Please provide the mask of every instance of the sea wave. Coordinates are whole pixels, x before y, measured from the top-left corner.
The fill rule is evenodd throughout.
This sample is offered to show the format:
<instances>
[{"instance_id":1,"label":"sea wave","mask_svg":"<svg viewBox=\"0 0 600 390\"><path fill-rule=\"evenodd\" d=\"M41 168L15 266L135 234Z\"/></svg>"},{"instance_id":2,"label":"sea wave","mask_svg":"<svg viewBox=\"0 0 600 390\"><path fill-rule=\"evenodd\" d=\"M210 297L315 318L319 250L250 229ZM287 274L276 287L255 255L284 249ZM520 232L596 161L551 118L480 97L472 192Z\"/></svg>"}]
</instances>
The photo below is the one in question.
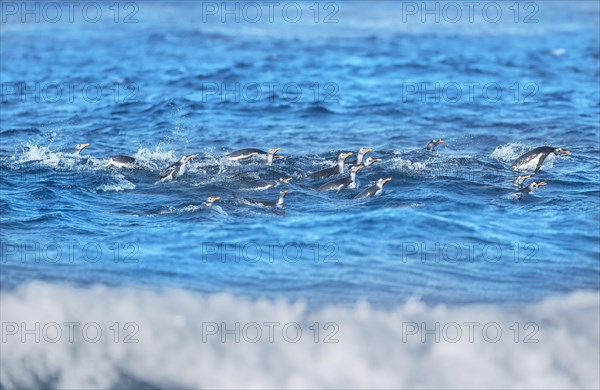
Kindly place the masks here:
<instances>
[{"instance_id":1,"label":"sea wave","mask_svg":"<svg viewBox=\"0 0 600 390\"><path fill-rule=\"evenodd\" d=\"M599 297L597 293L582 291L546 299L540 302L516 308L487 304L456 306L429 306L414 298L391 309L374 308L363 302L350 306L336 305L314 308L304 303L281 300L252 300L226 294L202 295L180 289L154 290L99 286L84 288L35 282L2 293L0 300L2 320L2 358L0 362L0 388L117 388L134 385L156 388L313 388L320 387L367 388L442 388L450 384L459 388L598 388L600 383L599 364Z\"/></svg>"}]
</instances>

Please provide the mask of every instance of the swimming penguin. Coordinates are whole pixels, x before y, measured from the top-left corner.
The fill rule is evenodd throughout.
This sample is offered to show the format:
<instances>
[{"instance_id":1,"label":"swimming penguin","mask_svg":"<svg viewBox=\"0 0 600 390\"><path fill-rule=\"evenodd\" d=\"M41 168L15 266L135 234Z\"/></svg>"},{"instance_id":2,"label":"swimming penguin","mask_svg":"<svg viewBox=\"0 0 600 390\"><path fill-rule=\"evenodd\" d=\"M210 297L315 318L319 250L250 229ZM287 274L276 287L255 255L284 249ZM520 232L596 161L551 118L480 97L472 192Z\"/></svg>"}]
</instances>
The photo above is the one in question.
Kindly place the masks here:
<instances>
[{"instance_id":1,"label":"swimming penguin","mask_svg":"<svg viewBox=\"0 0 600 390\"><path fill-rule=\"evenodd\" d=\"M237 150L226 155L231 161L237 161L249 159L255 156L267 156L266 165L271 165L273 161L275 154L282 148L272 148L265 152L265 151L259 149L253 148L248 148L244 149ZM277 158L282 158L282 156L277 156Z\"/></svg>"},{"instance_id":2,"label":"swimming penguin","mask_svg":"<svg viewBox=\"0 0 600 390\"><path fill-rule=\"evenodd\" d=\"M288 178L281 178L277 180L261 180L248 183L242 186L242 189L247 190L265 190L276 187L283 184L287 184L293 179L290 177Z\"/></svg>"},{"instance_id":3,"label":"swimming penguin","mask_svg":"<svg viewBox=\"0 0 600 390\"><path fill-rule=\"evenodd\" d=\"M366 167L367 167L377 162L383 161L382 160L381 158L377 158L369 157L366 159L365 160L363 165Z\"/></svg>"},{"instance_id":4,"label":"swimming penguin","mask_svg":"<svg viewBox=\"0 0 600 390\"><path fill-rule=\"evenodd\" d=\"M442 139L434 140L436 139L432 140L426 145L425 149L429 151L433 151L438 145L443 143L446 142Z\"/></svg>"},{"instance_id":5,"label":"swimming penguin","mask_svg":"<svg viewBox=\"0 0 600 390\"><path fill-rule=\"evenodd\" d=\"M355 160L348 162L347 163L351 165L358 165L363 164L363 159L365 155L373 150L372 148L361 148L358 152Z\"/></svg>"},{"instance_id":6,"label":"swimming penguin","mask_svg":"<svg viewBox=\"0 0 600 390\"><path fill-rule=\"evenodd\" d=\"M345 159L353 154L352 152L343 152L338 155L337 164L336 166L318 171L313 173L309 175L310 178L315 179L321 179L340 174L344 173L344 165Z\"/></svg>"},{"instance_id":7,"label":"swimming penguin","mask_svg":"<svg viewBox=\"0 0 600 390\"><path fill-rule=\"evenodd\" d=\"M544 186L548 183L544 182L534 182L529 185L528 186L521 189L516 192L515 195L518 199L523 199L527 196L533 194L539 187Z\"/></svg>"},{"instance_id":8,"label":"swimming penguin","mask_svg":"<svg viewBox=\"0 0 600 390\"><path fill-rule=\"evenodd\" d=\"M84 143L82 144L77 144L73 152L73 155L79 156L82 150L91 145L88 143Z\"/></svg>"},{"instance_id":9,"label":"swimming penguin","mask_svg":"<svg viewBox=\"0 0 600 390\"><path fill-rule=\"evenodd\" d=\"M269 207L282 207L284 203L285 196L287 195L288 191L289 190L283 190L279 192L279 197L277 201L267 200L258 199L254 199L240 198L244 201L251 204L264 206Z\"/></svg>"},{"instance_id":10,"label":"swimming penguin","mask_svg":"<svg viewBox=\"0 0 600 390\"><path fill-rule=\"evenodd\" d=\"M316 191L324 191L335 190L339 191L346 188L355 188L356 184L356 173L361 169L365 167L363 165L351 166L349 176L336 180L326 183L316 188Z\"/></svg>"},{"instance_id":11,"label":"swimming penguin","mask_svg":"<svg viewBox=\"0 0 600 390\"><path fill-rule=\"evenodd\" d=\"M106 159L107 161L107 166L113 166L121 168L127 168L132 167L136 165L136 162L135 158L129 156L123 155L118 155L114 156L111 156Z\"/></svg>"},{"instance_id":12,"label":"swimming penguin","mask_svg":"<svg viewBox=\"0 0 600 390\"><path fill-rule=\"evenodd\" d=\"M209 196L205 202L203 202L203 205L208 207L212 206L214 202L219 200L222 198L218 197L213 197Z\"/></svg>"},{"instance_id":13,"label":"swimming penguin","mask_svg":"<svg viewBox=\"0 0 600 390\"><path fill-rule=\"evenodd\" d=\"M521 186L525 180L529 179L532 176L530 175L522 175L524 176L519 176L512 181L512 183L514 186L521 187Z\"/></svg>"},{"instance_id":14,"label":"swimming penguin","mask_svg":"<svg viewBox=\"0 0 600 390\"><path fill-rule=\"evenodd\" d=\"M382 190L385 183L392 180L392 178L387 178L383 179L379 179L376 183L376 184L364 190L354 197L354 199L362 199L366 198L380 194Z\"/></svg>"},{"instance_id":15,"label":"swimming penguin","mask_svg":"<svg viewBox=\"0 0 600 390\"><path fill-rule=\"evenodd\" d=\"M198 155L188 155L182 157L176 162L172 164L160 173L160 181L173 180L180 176L184 174L186 170L186 163L193 158L194 158Z\"/></svg>"},{"instance_id":16,"label":"swimming penguin","mask_svg":"<svg viewBox=\"0 0 600 390\"><path fill-rule=\"evenodd\" d=\"M564 154L570 155L572 153L568 150L557 147L542 146L529 151L525 153L515 160L511 167L512 171L527 170L532 170L537 173L542 166L545 160L551 153L555 155Z\"/></svg>"}]
</instances>

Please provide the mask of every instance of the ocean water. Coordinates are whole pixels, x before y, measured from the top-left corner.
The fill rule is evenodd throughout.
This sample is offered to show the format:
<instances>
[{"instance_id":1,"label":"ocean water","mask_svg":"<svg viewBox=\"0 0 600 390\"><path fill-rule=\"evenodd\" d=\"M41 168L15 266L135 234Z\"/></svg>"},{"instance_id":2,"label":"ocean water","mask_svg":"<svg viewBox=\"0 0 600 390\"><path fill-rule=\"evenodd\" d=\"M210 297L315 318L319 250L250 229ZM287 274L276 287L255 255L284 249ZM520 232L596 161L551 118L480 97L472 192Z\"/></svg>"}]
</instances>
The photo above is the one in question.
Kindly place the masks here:
<instances>
[{"instance_id":1,"label":"ocean water","mask_svg":"<svg viewBox=\"0 0 600 390\"><path fill-rule=\"evenodd\" d=\"M149 2L115 3L94 3L104 15L94 24L76 11L72 23L65 12L56 24L39 3L40 22L26 15L3 4L0 73L2 84L0 178L2 333L0 387L117 388L139 385L155 388L195 387L598 387L600 255L600 67L599 8L597 2L494 2L504 15L496 22L477 11L470 22L465 9L456 23L447 2L428 2L441 21L409 1L296 3L285 17L276 11L270 21L264 4L257 3L264 16L255 24L247 2ZM207 322L229 323L300 322L305 332L301 342L232 343L203 339ZM433 323L497 322L505 334L501 342L429 343L405 339L405 323ZM382 161L358 172L358 189L324 193L313 190L321 182L305 178L309 172L329 167L341 151L355 151L369 146ZM533 179L548 184L524 200L515 199L511 164L521 153L541 145L561 146L573 154L550 159ZM101 342L21 342L22 323L100 322L105 335ZM224 154L243 147L279 148L283 158L266 167L261 159L232 163ZM183 155L197 154L184 175L173 182L157 182L160 171ZM135 323L138 343L127 344L110 341L112 323ZM313 342L309 325L314 322L335 323L337 343ZM274 200L282 189L289 189L283 208L256 207L240 201L238 196ZM133 155L140 165L135 169L108 168L102 158L118 154ZM513 323L535 323L539 342L528 344L510 328ZM353 196L386 176L392 178L378 197L354 201ZM292 177L290 184L263 191L245 189L255 180ZM446 140L432 153L423 150L429 139ZM89 358L78 371L71 368L80 354ZM79 143L91 144L76 157L71 150ZM209 195L222 198L209 208L202 204ZM303 11L300 20L291 23L295 9ZM21 325L15 337L6 323ZM338 376L333 372L349 367L354 371Z\"/></svg>"}]
</instances>

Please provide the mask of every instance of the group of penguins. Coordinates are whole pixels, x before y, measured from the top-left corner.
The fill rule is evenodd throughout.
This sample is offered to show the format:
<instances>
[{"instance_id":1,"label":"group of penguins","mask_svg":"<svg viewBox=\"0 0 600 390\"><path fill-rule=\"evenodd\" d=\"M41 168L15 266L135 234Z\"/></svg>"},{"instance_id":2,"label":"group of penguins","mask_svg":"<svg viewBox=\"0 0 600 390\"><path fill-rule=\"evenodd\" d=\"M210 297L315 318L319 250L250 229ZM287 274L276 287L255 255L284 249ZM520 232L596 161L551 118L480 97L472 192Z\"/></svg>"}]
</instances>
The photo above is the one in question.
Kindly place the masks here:
<instances>
[{"instance_id":1,"label":"group of penguins","mask_svg":"<svg viewBox=\"0 0 600 390\"><path fill-rule=\"evenodd\" d=\"M317 186L315 191L338 191L356 188L356 175L359 170L381 161L381 158L365 157L367 153L372 152L373 148L361 148L353 161L346 161L348 157L352 156L354 152L342 152L338 155L336 164L328 168L313 172L308 175L309 179L322 180L345 174L345 165L349 164L348 175L331 180ZM540 170L546 158L551 154L558 155L572 153L570 151L559 147L541 146L528 151L515 160L511 167L512 171L532 171L532 173L515 178L512 183L519 188L515 194L517 199L521 199L535 192L538 188L547 185L544 181L533 182L525 187L524 183ZM234 151L226 155L229 160L234 161L248 160L254 158L264 158L266 165L271 166L274 159L285 158L278 154L280 148L271 148L266 151L254 148L247 148ZM177 179L185 173L187 162L198 156L194 154L183 156L160 172L159 181L169 181ZM392 179L388 177L377 180L375 184L365 189L356 195L353 199L364 199L380 194L384 185ZM122 168L131 168L136 166L135 158L123 155L106 157L107 165ZM248 199L242 198L246 203L271 207L282 207L288 190L281 190L277 200ZM292 178L280 178L282 179L262 183L264 189L275 187L283 183L288 183ZM439 145L446 141L440 139L433 139L426 145L425 150L432 151ZM221 197L209 197L203 204L210 207L215 201L219 201ZM76 156L90 144L78 144L75 149Z\"/></svg>"}]
</instances>

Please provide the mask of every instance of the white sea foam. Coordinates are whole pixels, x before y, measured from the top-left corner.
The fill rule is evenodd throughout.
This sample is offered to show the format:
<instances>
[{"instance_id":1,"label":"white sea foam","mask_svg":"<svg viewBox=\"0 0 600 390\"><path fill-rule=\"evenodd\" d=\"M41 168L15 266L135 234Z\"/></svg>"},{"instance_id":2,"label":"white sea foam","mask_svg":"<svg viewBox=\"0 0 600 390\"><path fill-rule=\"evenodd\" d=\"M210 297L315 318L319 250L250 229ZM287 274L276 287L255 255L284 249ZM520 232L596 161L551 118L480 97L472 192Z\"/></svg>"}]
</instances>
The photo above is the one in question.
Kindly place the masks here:
<instances>
[{"instance_id":1,"label":"white sea foam","mask_svg":"<svg viewBox=\"0 0 600 390\"><path fill-rule=\"evenodd\" d=\"M117 287L76 288L35 282L1 295L2 343L0 365L0 381L3 388L117 388L127 380L165 388L453 388L599 388L599 298L597 292L577 292L515 309L509 309L489 304L455 307L429 306L413 299L390 310L375 309L362 302L352 307L334 305L311 311L305 304L284 301L250 300L223 294L204 296L182 290L151 291ZM469 342L468 321L482 324L474 328L473 342ZM77 322L71 343L65 322ZM424 327L434 330L437 322L440 330L422 340ZM267 322L278 322L270 343ZM455 322L463 331L456 343L457 328L442 330ZM483 336L483 325L495 323L488 331L488 341ZM320 331L315 342L315 332L308 327L319 322ZM87 328L88 342L82 336L83 325L94 323ZM493 343L498 327L503 331L499 341ZM287 340L281 330L286 324L298 324L288 327ZM132 336L138 343L124 343L125 336ZM515 342L514 323L519 323L520 331ZM298 328L303 329L300 339L293 343ZM228 335L223 332L222 322L234 333ZM99 340L93 343L97 329L103 330ZM57 328L62 329L62 337L56 342ZM24 336L23 325L34 332ZM40 342L34 342L35 333L40 333ZM235 331L235 322L240 322L239 333ZM527 337L538 342L523 343ZM260 329L261 339L253 343ZM336 343L324 343L327 336ZM233 339L240 333L238 344ZM537 324L524 329L527 323ZM412 335L414 325L419 331Z\"/></svg>"},{"instance_id":2,"label":"white sea foam","mask_svg":"<svg viewBox=\"0 0 600 390\"><path fill-rule=\"evenodd\" d=\"M508 143L508 144L497 146L491 154L490 157L497 160L507 162L511 162L530 149L527 146L520 143Z\"/></svg>"},{"instance_id":3,"label":"white sea foam","mask_svg":"<svg viewBox=\"0 0 600 390\"><path fill-rule=\"evenodd\" d=\"M389 166L394 169L414 171L423 171L427 169L427 162L413 162L407 159L404 159L400 157L396 157L389 160Z\"/></svg>"},{"instance_id":4,"label":"white sea foam","mask_svg":"<svg viewBox=\"0 0 600 390\"><path fill-rule=\"evenodd\" d=\"M158 147L153 150L143 147L142 147L131 157L135 158L139 165L150 168L155 170L162 169L169 165L178 160L181 156L178 157L173 151L167 150L162 150Z\"/></svg>"},{"instance_id":5,"label":"white sea foam","mask_svg":"<svg viewBox=\"0 0 600 390\"><path fill-rule=\"evenodd\" d=\"M52 150L50 146L37 145L33 144L27 144L21 153L17 153L13 156L13 160L19 164L35 162L48 167L60 169L68 169L72 167L81 160L81 157L68 152L66 153Z\"/></svg>"},{"instance_id":6,"label":"white sea foam","mask_svg":"<svg viewBox=\"0 0 600 390\"><path fill-rule=\"evenodd\" d=\"M114 191L119 192L127 190L131 190L136 188L136 185L125 178L122 174L118 173L114 173L112 176L113 183L106 183L99 186L96 190L98 191L107 192Z\"/></svg>"}]
</instances>

